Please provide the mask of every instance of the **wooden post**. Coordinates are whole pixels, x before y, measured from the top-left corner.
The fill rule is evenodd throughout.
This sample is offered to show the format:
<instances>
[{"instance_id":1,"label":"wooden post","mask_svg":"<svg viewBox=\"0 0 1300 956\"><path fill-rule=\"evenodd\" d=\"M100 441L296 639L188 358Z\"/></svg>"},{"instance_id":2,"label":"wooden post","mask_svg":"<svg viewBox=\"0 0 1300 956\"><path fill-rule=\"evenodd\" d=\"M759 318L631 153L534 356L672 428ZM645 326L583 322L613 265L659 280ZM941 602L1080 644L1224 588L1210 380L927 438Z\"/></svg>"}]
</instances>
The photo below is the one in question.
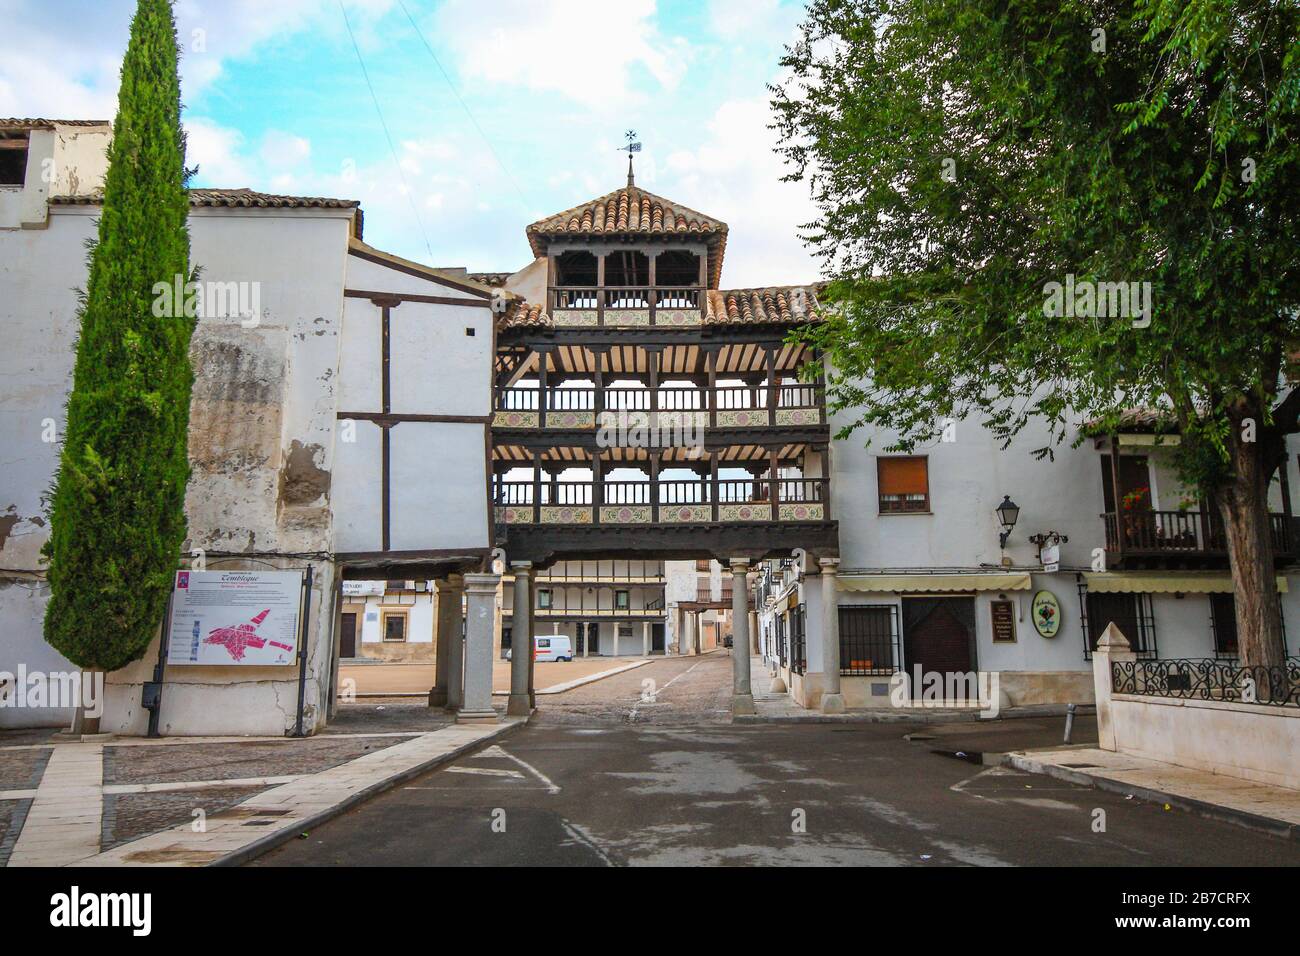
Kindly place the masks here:
<instances>
[{"instance_id":1,"label":"wooden post","mask_svg":"<svg viewBox=\"0 0 1300 956\"><path fill-rule=\"evenodd\" d=\"M597 325L604 327L604 309L606 296L605 292L606 272L606 252L601 252L597 257Z\"/></svg>"},{"instance_id":2,"label":"wooden post","mask_svg":"<svg viewBox=\"0 0 1300 956\"><path fill-rule=\"evenodd\" d=\"M541 465L539 456L534 452L530 452L530 458L532 462L534 474L533 477L533 525L540 525L541 489Z\"/></svg>"},{"instance_id":3,"label":"wooden post","mask_svg":"<svg viewBox=\"0 0 1300 956\"><path fill-rule=\"evenodd\" d=\"M659 523L659 506L660 492L659 485L660 455L657 451L650 454L650 479L651 521L653 525Z\"/></svg>"},{"instance_id":4,"label":"wooden post","mask_svg":"<svg viewBox=\"0 0 1300 956\"><path fill-rule=\"evenodd\" d=\"M718 522L720 518L719 497L718 454L715 450L709 452L710 468L710 482L711 516L712 522Z\"/></svg>"},{"instance_id":5,"label":"wooden post","mask_svg":"<svg viewBox=\"0 0 1300 956\"><path fill-rule=\"evenodd\" d=\"M539 428L546 428L547 408L549 403L548 396L548 377L549 351L538 350L538 402Z\"/></svg>"},{"instance_id":6,"label":"wooden post","mask_svg":"<svg viewBox=\"0 0 1300 956\"><path fill-rule=\"evenodd\" d=\"M658 252L650 252L648 256L648 276L649 290L648 294L649 322L652 327L656 324L657 293L656 288L656 264Z\"/></svg>"},{"instance_id":7,"label":"wooden post","mask_svg":"<svg viewBox=\"0 0 1300 956\"><path fill-rule=\"evenodd\" d=\"M712 429L717 427L718 396L717 392L716 373L717 360L720 353L717 349L710 349L705 351L705 356L707 368L708 422L708 427Z\"/></svg>"},{"instance_id":8,"label":"wooden post","mask_svg":"<svg viewBox=\"0 0 1300 956\"><path fill-rule=\"evenodd\" d=\"M1123 522L1119 457L1120 447L1118 434L1112 434L1111 439L1111 470L1112 490L1115 513L1116 543L1118 553L1123 556L1126 532Z\"/></svg>"},{"instance_id":9,"label":"wooden post","mask_svg":"<svg viewBox=\"0 0 1300 956\"><path fill-rule=\"evenodd\" d=\"M768 424L773 427L776 422L776 408L779 395L776 381L774 349L770 346L765 349L765 360L767 373L768 405Z\"/></svg>"},{"instance_id":10,"label":"wooden post","mask_svg":"<svg viewBox=\"0 0 1300 956\"><path fill-rule=\"evenodd\" d=\"M598 452L594 452L592 459L593 483L592 493L593 523L600 524L601 507L604 502L603 487L603 462ZM599 574L599 562L596 568Z\"/></svg>"},{"instance_id":11,"label":"wooden post","mask_svg":"<svg viewBox=\"0 0 1300 956\"><path fill-rule=\"evenodd\" d=\"M771 520L778 521L779 511L778 495L779 489L779 449L773 447L770 451L770 487L771 509Z\"/></svg>"},{"instance_id":12,"label":"wooden post","mask_svg":"<svg viewBox=\"0 0 1300 956\"><path fill-rule=\"evenodd\" d=\"M595 426L599 430L601 417L605 407L604 382L604 364L606 352L602 349L594 351L595 365L593 372L594 393L593 398L593 410L595 418Z\"/></svg>"},{"instance_id":13,"label":"wooden post","mask_svg":"<svg viewBox=\"0 0 1300 956\"><path fill-rule=\"evenodd\" d=\"M649 425L653 432L658 430L658 424L659 394L658 396L661 353L660 347L647 350L647 360L650 392L649 396L650 416Z\"/></svg>"}]
</instances>

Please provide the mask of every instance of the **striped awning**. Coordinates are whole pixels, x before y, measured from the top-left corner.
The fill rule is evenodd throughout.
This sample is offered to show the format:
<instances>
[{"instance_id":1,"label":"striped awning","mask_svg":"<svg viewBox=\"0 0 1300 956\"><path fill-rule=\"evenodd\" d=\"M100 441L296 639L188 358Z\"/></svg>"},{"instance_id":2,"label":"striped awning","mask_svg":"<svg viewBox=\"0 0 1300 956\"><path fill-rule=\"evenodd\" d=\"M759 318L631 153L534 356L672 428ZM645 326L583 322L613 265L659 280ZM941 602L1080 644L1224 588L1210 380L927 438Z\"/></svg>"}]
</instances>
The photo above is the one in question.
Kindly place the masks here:
<instances>
[{"instance_id":1,"label":"striped awning","mask_svg":"<svg viewBox=\"0 0 1300 956\"><path fill-rule=\"evenodd\" d=\"M1121 572L1084 573L1089 593L1191 593L1198 594L1221 593L1232 593L1234 589L1230 574L1215 572L1202 572L1135 571ZM1276 578L1278 592L1288 593L1288 582L1285 576L1280 575Z\"/></svg>"},{"instance_id":2,"label":"striped awning","mask_svg":"<svg viewBox=\"0 0 1300 956\"><path fill-rule=\"evenodd\" d=\"M901 574L840 574L837 579L839 589L848 591L892 593L927 592L1011 591L1032 589L1031 577L1028 572L1010 573Z\"/></svg>"}]
</instances>

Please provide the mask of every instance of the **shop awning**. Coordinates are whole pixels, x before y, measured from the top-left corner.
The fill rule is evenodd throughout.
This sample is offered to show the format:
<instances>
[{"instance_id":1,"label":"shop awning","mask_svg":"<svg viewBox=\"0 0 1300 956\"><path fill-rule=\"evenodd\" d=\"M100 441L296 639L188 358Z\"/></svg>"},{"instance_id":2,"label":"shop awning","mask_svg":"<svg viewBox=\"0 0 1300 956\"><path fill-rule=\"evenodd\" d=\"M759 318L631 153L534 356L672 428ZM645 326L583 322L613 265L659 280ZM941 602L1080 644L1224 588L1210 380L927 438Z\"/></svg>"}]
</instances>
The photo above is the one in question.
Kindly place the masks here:
<instances>
[{"instance_id":1,"label":"shop awning","mask_svg":"<svg viewBox=\"0 0 1300 956\"><path fill-rule=\"evenodd\" d=\"M1231 575L1217 572L1197 572L1136 571L1126 572L1084 573L1089 593L1192 593L1197 594L1230 593L1234 590ZM1280 575L1276 577L1278 592L1288 593L1288 582L1286 577Z\"/></svg>"},{"instance_id":2,"label":"shop awning","mask_svg":"<svg viewBox=\"0 0 1300 956\"><path fill-rule=\"evenodd\" d=\"M1013 591L1031 589L1031 575L1027 572L1011 573L903 574L840 574L837 579L839 590L866 592L891 592L896 593L925 592Z\"/></svg>"}]
</instances>

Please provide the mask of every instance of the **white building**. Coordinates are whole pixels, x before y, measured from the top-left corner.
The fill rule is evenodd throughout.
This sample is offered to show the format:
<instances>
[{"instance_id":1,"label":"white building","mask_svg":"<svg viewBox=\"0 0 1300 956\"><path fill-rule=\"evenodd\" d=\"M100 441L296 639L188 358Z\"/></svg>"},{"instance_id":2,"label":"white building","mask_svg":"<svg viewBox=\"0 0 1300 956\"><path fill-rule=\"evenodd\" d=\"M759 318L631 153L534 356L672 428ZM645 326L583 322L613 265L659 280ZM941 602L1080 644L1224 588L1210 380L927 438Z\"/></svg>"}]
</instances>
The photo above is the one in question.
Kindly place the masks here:
<instances>
[{"instance_id":1,"label":"white building","mask_svg":"<svg viewBox=\"0 0 1300 956\"><path fill-rule=\"evenodd\" d=\"M494 324L488 288L384 253L363 243L361 212L356 201L197 188L190 193L191 260L207 283L239 283L256 294L254 312L200 317L190 348L196 372L190 420L189 542L211 569L313 569L303 710L306 730L322 727L334 700L341 579L427 579L482 568L488 560L490 475L484 451L490 420ZM73 669L43 642L41 625L46 601L39 552L48 534L40 500L56 468L66 395L71 383L78 289L86 284L86 241L93 238L111 131L107 123L0 119L9 183L0 184L0 326L11 346L0 362L0 632L0 671ZM283 734L297 721L298 667L213 666L166 669L161 710L162 733ZM157 660L157 640L141 660L110 676L102 729L141 734L149 720L140 698ZM65 723L67 710L0 708L0 726ZM437 356L438 375L429 374L429 356Z\"/></svg>"}]
</instances>

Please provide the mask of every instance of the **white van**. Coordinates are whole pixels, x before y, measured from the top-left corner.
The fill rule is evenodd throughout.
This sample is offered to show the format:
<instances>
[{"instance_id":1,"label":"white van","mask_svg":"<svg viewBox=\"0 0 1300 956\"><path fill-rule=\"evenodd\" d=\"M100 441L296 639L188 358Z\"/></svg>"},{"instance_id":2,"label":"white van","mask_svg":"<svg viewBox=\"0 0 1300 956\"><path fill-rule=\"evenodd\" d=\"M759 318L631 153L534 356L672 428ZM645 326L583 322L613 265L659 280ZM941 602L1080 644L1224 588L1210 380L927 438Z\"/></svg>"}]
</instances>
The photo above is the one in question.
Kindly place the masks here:
<instances>
[{"instance_id":1,"label":"white van","mask_svg":"<svg viewBox=\"0 0 1300 956\"><path fill-rule=\"evenodd\" d=\"M560 635L548 635L534 637L534 660L543 662L562 661L572 661L573 657L571 637ZM508 648L504 656L508 660L512 659L512 648Z\"/></svg>"},{"instance_id":2,"label":"white van","mask_svg":"<svg viewBox=\"0 0 1300 956\"><path fill-rule=\"evenodd\" d=\"M553 661L572 661L573 657L571 638L563 635L548 635L534 637L534 657L536 661L546 662Z\"/></svg>"}]
</instances>

